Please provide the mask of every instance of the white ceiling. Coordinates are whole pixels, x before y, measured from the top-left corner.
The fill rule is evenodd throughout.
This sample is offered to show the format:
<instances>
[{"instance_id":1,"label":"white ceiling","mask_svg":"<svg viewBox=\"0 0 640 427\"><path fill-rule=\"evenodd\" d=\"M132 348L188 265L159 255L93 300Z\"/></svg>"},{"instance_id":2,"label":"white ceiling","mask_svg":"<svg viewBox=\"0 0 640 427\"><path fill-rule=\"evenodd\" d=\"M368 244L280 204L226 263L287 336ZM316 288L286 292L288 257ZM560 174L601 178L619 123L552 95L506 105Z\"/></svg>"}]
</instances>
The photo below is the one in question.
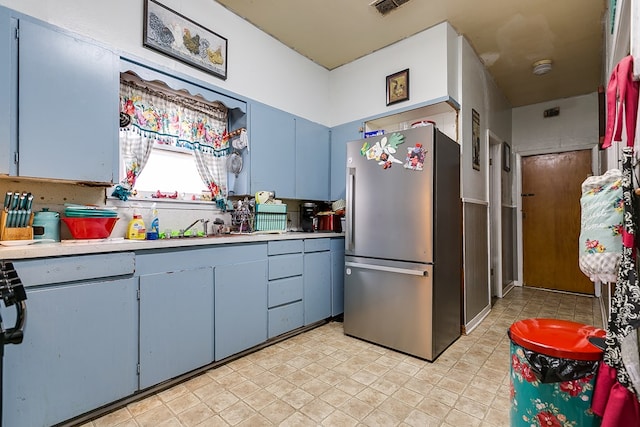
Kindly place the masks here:
<instances>
[{"instance_id":1,"label":"white ceiling","mask_svg":"<svg viewBox=\"0 0 640 427\"><path fill-rule=\"evenodd\" d=\"M513 107L595 92L603 81L605 30L610 25L606 9L607 0L411 0L385 15L381 15L371 4L374 0L215 0L236 14L306 57L329 70L333 69L445 21L449 21L456 31L467 38ZM532 74L532 62L547 58L553 60L553 70L548 74L539 77Z\"/></svg>"}]
</instances>

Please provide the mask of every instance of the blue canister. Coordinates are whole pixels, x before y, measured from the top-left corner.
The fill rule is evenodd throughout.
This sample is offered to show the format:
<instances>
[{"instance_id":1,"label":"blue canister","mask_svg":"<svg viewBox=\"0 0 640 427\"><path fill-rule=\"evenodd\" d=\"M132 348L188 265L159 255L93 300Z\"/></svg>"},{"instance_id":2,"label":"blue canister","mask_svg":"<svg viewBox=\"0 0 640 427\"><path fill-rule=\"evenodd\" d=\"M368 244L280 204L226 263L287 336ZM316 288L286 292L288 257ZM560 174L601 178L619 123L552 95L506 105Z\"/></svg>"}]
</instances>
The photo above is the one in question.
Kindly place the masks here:
<instances>
[{"instance_id":1,"label":"blue canister","mask_svg":"<svg viewBox=\"0 0 640 427\"><path fill-rule=\"evenodd\" d=\"M43 208L42 211L34 213L33 228L34 239L50 239L59 242L60 240L60 213L49 211L49 208Z\"/></svg>"}]
</instances>

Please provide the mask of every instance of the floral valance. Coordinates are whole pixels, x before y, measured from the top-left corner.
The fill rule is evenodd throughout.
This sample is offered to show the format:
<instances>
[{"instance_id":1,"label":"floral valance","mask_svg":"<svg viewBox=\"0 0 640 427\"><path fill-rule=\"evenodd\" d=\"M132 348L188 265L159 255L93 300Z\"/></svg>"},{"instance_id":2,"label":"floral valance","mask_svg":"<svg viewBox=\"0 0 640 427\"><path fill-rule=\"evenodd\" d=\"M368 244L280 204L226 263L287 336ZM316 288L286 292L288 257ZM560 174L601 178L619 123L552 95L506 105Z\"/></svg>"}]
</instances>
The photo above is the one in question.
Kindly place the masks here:
<instances>
[{"instance_id":1,"label":"floral valance","mask_svg":"<svg viewBox=\"0 0 640 427\"><path fill-rule=\"evenodd\" d=\"M229 136L226 128L227 122L227 109L222 104L201 102L191 97L174 95L125 80L120 81L120 153L126 175L115 188L112 195L126 201L131 196L137 179L147 163L154 145L165 145L191 150L197 171L219 207L226 208L227 187L226 160L230 153Z\"/></svg>"},{"instance_id":2,"label":"floral valance","mask_svg":"<svg viewBox=\"0 0 640 427\"><path fill-rule=\"evenodd\" d=\"M228 156L230 150L227 129L227 109L220 103L210 104L198 102L190 98L169 95L122 79L120 89L120 126L139 133L154 140L157 144L202 151L220 157Z\"/></svg>"}]
</instances>

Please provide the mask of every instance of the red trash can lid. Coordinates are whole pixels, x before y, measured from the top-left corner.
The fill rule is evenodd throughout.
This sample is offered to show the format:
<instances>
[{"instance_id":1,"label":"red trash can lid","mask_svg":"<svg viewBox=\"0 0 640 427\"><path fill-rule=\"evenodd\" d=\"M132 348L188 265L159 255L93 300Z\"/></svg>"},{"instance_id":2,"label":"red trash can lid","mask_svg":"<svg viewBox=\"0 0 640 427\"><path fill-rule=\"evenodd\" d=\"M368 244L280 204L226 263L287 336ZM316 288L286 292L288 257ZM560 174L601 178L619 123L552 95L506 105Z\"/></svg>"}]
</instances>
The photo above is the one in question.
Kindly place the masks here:
<instances>
[{"instance_id":1,"label":"red trash can lid","mask_svg":"<svg viewBox=\"0 0 640 427\"><path fill-rule=\"evenodd\" d=\"M580 323L557 319L533 318L519 321L512 324L509 330L511 340L522 347L549 356L576 360L597 361L602 357L602 351L587 340L591 336L604 338L607 332L602 329Z\"/></svg>"}]
</instances>

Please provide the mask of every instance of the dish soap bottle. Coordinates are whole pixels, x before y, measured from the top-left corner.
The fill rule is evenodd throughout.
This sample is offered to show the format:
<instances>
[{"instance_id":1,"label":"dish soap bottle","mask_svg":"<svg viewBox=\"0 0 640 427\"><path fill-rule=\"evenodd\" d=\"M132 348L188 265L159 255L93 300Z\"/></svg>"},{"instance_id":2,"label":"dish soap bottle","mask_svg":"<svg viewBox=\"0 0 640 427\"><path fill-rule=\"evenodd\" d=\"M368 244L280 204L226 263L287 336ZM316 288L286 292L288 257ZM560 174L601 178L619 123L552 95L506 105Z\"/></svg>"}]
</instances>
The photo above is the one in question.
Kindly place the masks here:
<instances>
[{"instance_id":1,"label":"dish soap bottle","mask_svg":"<svg viewBox=\"0 0 640 427\"><path fill-rule=\"evenodd\" d=\"M145 240L146 236L146 230L144 222L140 214L134 214L132 219L128 225L126 238L133 240Z\"/></svg>"},{"instance_id":2,"label":"dish soap bottle","mask_svg":"<svg viewBox=\"0 0 640 427\"><path fill-rule=\"evenodd\" d=\"M159 226L158 211L154 206L152 209L151 223L148 232L147 230L146 236L147 240L155 240L159 238Z\"/></svg>"}]
</instances>

